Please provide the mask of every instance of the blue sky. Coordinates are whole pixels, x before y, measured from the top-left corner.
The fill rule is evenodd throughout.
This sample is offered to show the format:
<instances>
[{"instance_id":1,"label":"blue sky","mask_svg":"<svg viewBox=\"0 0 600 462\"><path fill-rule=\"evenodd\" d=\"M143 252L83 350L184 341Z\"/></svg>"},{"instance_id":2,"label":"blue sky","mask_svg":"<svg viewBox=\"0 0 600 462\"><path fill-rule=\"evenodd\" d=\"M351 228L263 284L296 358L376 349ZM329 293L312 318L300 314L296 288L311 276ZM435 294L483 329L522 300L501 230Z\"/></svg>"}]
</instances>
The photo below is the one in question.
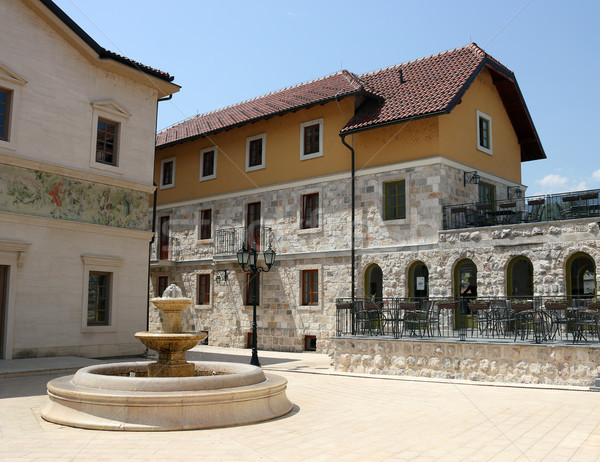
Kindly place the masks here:
<instances>
[{"instance_id":1,"label":"blue sky","mask_svg":"<svg viewBox=\"0 0 600 462\"><path fill-rule=\"evenodd\" d=\"M66 13L102 46L153 67L169 72L183 89L169 102L159 104L158 130L187 118L333 73L343 68L358 74L372 71L465 45L473 41L515 73L548 159L523 164L523 183L529 187L527 195L585 189L600 188L600 147L592 136L600 131L600 94L597 83L600 72L598 22L600 15L600 2L593 0L504 0L500 2L465 0L390 0L216 1L184 0L54 0Z\"/></svg>"}]
</instances>

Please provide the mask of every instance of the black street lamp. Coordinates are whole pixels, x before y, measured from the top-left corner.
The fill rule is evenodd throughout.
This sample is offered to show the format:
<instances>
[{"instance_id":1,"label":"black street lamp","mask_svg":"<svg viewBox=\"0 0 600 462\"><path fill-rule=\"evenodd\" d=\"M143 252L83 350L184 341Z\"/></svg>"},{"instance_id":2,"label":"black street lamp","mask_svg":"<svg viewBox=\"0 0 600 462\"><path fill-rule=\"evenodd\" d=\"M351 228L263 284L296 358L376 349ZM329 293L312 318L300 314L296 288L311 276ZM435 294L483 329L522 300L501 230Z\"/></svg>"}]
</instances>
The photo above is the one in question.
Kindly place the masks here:
<instances>
[{"instance_id":1,"label":"black street lamp","mask_svg":"<svg viewBox=\"0 0 600 462\"><path fill-rule=\"evenodd\" d=\"M267 266L266 269L257 265L258 261L258 255L255 248L248 250L244 245L237 253L237 259L243 271L252 274L253 296L253 311L252 334L252 356L250 364L261 367L258 357L257 346L257 330L256 303L258 296L258 290L257 275L261 272L269 272L275 261L276 254L270 247L264 253L264 259Z\"/></svg>"}]
</instances>

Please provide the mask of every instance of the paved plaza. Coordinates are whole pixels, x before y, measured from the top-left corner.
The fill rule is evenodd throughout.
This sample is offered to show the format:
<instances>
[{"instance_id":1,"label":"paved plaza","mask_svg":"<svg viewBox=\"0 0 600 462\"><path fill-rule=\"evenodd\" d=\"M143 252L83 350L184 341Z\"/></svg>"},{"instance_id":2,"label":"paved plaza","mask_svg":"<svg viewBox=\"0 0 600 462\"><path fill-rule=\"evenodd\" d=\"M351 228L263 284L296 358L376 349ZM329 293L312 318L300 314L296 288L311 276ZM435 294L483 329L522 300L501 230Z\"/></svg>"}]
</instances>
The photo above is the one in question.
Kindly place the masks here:
<instances>
[{"instance_id":1,"label":"paved plaza","mask_svg":"<svg viewBox=\"0 0 600 462\"><path fill-rule=\"evenodd\" d=\"M0 458L3 462L16 461L194 460L211 461L410 461L600 461L600 393L583 388L511 386L470 383L417 378L342 374L334 372L327 356L313 353L261 352L259 353L264 369L288 379L288 396L295 405L291 413L276 420L232 428L171 432L116 432L76 429L49 423L40 418L40 410L45 400L45 385L48 380L97 361L79 358L53 358L0 361ZM247 362L251 351L199 346L187 354L189 359Z\"/></svg>"}]
</instances>

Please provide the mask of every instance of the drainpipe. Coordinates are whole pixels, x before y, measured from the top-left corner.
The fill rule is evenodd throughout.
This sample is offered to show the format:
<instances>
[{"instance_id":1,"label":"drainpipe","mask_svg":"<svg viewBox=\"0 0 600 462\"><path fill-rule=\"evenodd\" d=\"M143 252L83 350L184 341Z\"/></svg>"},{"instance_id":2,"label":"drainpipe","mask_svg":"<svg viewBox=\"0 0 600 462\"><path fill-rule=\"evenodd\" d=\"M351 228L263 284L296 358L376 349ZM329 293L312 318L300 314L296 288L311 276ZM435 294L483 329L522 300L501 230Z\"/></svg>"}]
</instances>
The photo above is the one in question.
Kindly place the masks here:
<instances>
[{"instance_id":1,"label":"drainpipe","mask_svg":"<svg viewBox=\"0 0 600 462\"><path fill-rule=\"evenodd\" d=\"M152 246L155 241L156 220L157 204L157 185L153 182L155 188L154 190L152 220L152 231L153 235L149 244L148 269L148 276L147 299L146 326L146 331L149 331L149 325L150 303L150 292L149 292L151 280L151 260Z\"/></svg>"},{"instance_id":2,"label":"drainpipe","mask_svg":"<svg viewBox=\"0 0 600 462\"><path fill-rule=\"evenodd\" d=\"M348 148L351 152L351 227L351 290L352 302L354 302L355 296L355 152L352 146L348 145L345 140L345 134L340 134L342 144Z\"/></svg>"}]
</instances>

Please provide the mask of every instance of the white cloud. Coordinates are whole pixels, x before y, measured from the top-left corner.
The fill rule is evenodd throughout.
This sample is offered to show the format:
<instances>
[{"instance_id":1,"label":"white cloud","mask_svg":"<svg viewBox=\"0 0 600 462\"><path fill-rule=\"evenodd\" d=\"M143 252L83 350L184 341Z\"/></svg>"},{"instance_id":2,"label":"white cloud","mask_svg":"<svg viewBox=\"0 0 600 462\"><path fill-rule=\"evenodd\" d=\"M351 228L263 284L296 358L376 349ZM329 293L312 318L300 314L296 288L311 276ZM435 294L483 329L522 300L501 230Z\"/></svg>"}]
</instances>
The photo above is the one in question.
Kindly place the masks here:
<instances>
[{"instance_id":1,"label":"white cloud","mask_svg":"<svg viewBox=\"0 0 600 462\"><path fill-rule=\"evenodd\" d=\"M596 181L600 181L600 169L595 171L592 174L592 178Z\"/></svg>"},{"instance_id":2,"label":"white cloud","mask_svg":"<svg viewBox=\"0 0 600 462\"><path fill-rule=\"evenodd\" d=\"M544 176L541 180L537 180L538 185L539 184L544 188L552 189L559 188L564 188L569 180L565 177L561 176L557 174L551 174Z\"/></svg>"}]
</instances>

